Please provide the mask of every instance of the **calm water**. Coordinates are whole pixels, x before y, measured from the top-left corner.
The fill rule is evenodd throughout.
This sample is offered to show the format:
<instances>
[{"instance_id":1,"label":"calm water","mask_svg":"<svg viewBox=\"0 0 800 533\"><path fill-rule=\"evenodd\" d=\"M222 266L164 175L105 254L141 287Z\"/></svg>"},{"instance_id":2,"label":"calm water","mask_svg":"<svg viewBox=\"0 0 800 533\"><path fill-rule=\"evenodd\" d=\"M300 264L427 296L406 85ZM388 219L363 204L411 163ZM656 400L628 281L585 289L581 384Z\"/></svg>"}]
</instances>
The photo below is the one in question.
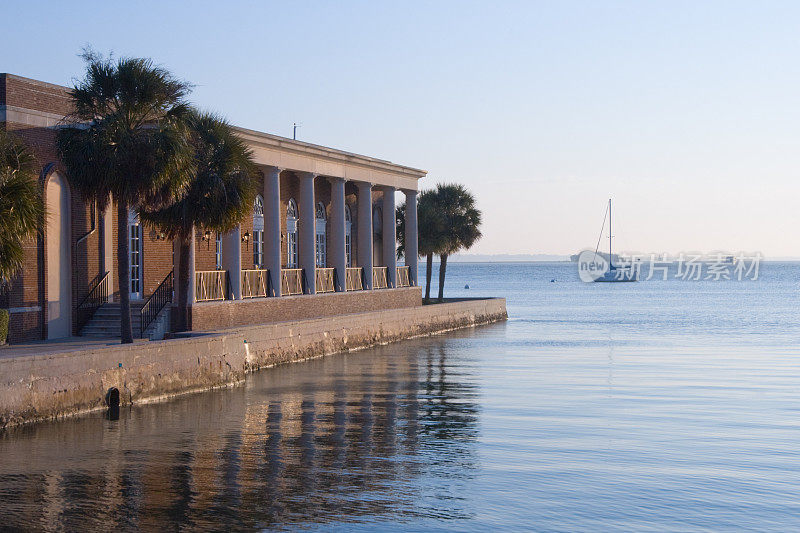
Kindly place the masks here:
<instances>
[{"instance_id":1,"label":"calm water","mask_svg":"<svg viewBox=\"0 0 800 533\"><path fill-rule=\"evenodd\" d=\"M270 369L251 376L244 386L123 411L116 422L97 416L15 430L0 437L0 527L39 529L185 529L458 530L527 529L548 531L681 530L800 530L800 264L763 264L759 281L725 282L652 281L633 284L582 284L570 264L450 265L448 295L504 295L512 318L506 323Z\"/></svg>"}]
</instances>

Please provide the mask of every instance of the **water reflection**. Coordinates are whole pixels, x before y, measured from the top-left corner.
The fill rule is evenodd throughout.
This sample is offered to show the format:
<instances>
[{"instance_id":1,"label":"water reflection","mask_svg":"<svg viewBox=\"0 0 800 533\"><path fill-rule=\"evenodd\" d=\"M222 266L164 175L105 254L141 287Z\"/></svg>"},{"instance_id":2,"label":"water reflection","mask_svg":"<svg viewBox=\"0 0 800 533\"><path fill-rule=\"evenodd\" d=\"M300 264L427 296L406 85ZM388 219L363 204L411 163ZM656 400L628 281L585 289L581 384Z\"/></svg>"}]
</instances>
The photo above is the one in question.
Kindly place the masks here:
<instances>
[{"instance_id":1,"label":"water reflection","mask_svg":"<svg viewBox=\"0 0 800 533\"><path fill-rule=\"evenodd\" d=\"M462 364L455 370L446 338L414 341L272 369L250 377L244 387L194 395L168 403L122 410L117 421L103 415L13 430L0 437L0 505L5 527L47 529L124 528L162 529L175 527L245 529L339 522L348 523L405 517L468 518L471 512L460 499L459 486L467 482L477 468L478 404L477 378Z\"/></svg>"}]
</instances>

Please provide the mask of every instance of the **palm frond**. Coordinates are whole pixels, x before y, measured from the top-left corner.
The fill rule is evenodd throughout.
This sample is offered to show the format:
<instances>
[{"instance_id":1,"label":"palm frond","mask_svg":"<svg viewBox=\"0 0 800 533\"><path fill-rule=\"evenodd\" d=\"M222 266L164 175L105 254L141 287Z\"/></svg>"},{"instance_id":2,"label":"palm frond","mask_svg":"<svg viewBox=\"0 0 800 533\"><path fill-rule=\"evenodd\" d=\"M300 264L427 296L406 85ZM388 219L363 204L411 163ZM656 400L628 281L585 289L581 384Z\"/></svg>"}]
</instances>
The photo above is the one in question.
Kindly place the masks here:
<instances>
[{"instance_id":1,"label":"palm frond","mask_svg":"<svg viewBox=\"0 0 800 533\"><path fill-rule=\"evenodd\" d=\"M35 157L19 139L0 130L0 282L8 282L22 266L24 255L24 242L41 230L41 223L45 215L45 207L38 181Z\"/></svg>"},{"instance_id":2,"label":"palm frond","mask_svg":"<svg viewBox=\"0 0 800 533\"><path fill-rule=\"evenodd\" d=\"M186 117L185 122L192 151L192 174L184 196L168 205L161 207L144 206L140 212L143 220L155 226L172 238L182 235L188 235L193 226L201 231L207 230L223 233L231 230L251 213L256 193L256 179L258 171L252 160L252 153L227 122L215 115L193 112Z\"/></svg>"}]
</instances>

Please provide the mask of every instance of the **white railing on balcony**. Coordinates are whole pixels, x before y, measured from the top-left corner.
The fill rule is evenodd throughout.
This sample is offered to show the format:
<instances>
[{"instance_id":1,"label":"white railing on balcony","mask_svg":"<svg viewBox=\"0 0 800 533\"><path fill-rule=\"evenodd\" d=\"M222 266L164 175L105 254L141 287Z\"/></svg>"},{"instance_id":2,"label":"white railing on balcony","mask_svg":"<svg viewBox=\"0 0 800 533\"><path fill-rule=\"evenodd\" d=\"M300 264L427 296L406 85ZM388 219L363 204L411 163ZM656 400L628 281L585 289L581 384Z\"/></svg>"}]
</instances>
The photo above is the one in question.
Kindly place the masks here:
<instances>
[{"instance_id":1,"label":"white railing on balcony","mask_svg":"<svg viewBox=\"0 0 800 533\"><path fill-rule=\"evenodd\" d=\"M303 287L302 283L303 273L303 269L281 269L281 291L283 295L297 295L303 293Z\"/></svg>"},{"instance_id":2,"label":"white railing on balcony","mask_svg":"<svg viewBox=\"0 0 800 533\"><path fill-rule=\"evenodd\" d=\"M362 275L363 268L359 267L347 267L346 270L346 291L354 291L363 290Z\"/></svg>"},{"instance_id":3,"label":"white railing on balcony","mask_svg":"<svg viewBox=\"0 0 800 533\"><path fill-rule=\"evenodd\" d=\"M388 287L388 267L373 267L373 289L384 289Z\"/></svg>"},{"instance_id":4,"label":"white railing on balcony","mask_svg":"<svg viewBox=\"0 0 800 533\"><path fill-rule=\"evenodd\" d=\"M410 287L410 267L406 266L401 266L397 268L396 272L397 278L397 287Z\"/></svg>"},{"instance_id":5,"label":"white railing on balcony","mask_svg":"<svg viewBox=\"0 0 800 533\"><path fill-rule=\"evenodd\" d=\"M241 292L242 298L248 298L267 297L268 273L270 271L262 269L249 269L247 270L242 270L241 285L242 283Z\"/></svg>"},{"instance_id":6,"label":"white railing on balcony","mask_svg":"<svg viewBox=\"0 0 800 533\"><path fill-rule=\"evenodd\" d=\"M226 293L226 279L227 271L223 270L215 270L213 271L196 271L195 288L195 300L198 302L207 301L224 300Z\"/></svg>"},{"instance_id":7,"label":"white railing on balcony","mask_svg":"<svg viewBox=\"0 0 800 533\"><path fill-rule=\"evenodd\" d=\"M326 293L335 291L335 268L316 268L316 279L315 283L316 293Z\"/></svg>"}]
</instances>

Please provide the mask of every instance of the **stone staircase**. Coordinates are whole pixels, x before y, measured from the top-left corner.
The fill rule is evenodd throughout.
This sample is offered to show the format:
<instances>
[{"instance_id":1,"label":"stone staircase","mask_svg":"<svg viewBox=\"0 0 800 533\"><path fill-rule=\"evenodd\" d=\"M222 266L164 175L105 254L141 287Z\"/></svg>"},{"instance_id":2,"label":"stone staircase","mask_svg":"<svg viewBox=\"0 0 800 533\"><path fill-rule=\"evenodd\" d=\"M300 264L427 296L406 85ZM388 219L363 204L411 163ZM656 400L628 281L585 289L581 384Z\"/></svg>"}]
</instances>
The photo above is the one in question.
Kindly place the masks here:
<instances>
[{"instance_id":1,"label":"stone staircase","mask_svg":"<svg viewBox=\"0 0 800 533\"><path fill-rule=\"evenodd\" d=\"M94 315L81 330L80 335L84 337L103 338L113 337L118 338L121 336L120 327L120 303L106 303L97 309ZM140 338L140 313L143 303L142 301L131 302L131 318L133 337Z\"/></svg>"}]
</instances>

